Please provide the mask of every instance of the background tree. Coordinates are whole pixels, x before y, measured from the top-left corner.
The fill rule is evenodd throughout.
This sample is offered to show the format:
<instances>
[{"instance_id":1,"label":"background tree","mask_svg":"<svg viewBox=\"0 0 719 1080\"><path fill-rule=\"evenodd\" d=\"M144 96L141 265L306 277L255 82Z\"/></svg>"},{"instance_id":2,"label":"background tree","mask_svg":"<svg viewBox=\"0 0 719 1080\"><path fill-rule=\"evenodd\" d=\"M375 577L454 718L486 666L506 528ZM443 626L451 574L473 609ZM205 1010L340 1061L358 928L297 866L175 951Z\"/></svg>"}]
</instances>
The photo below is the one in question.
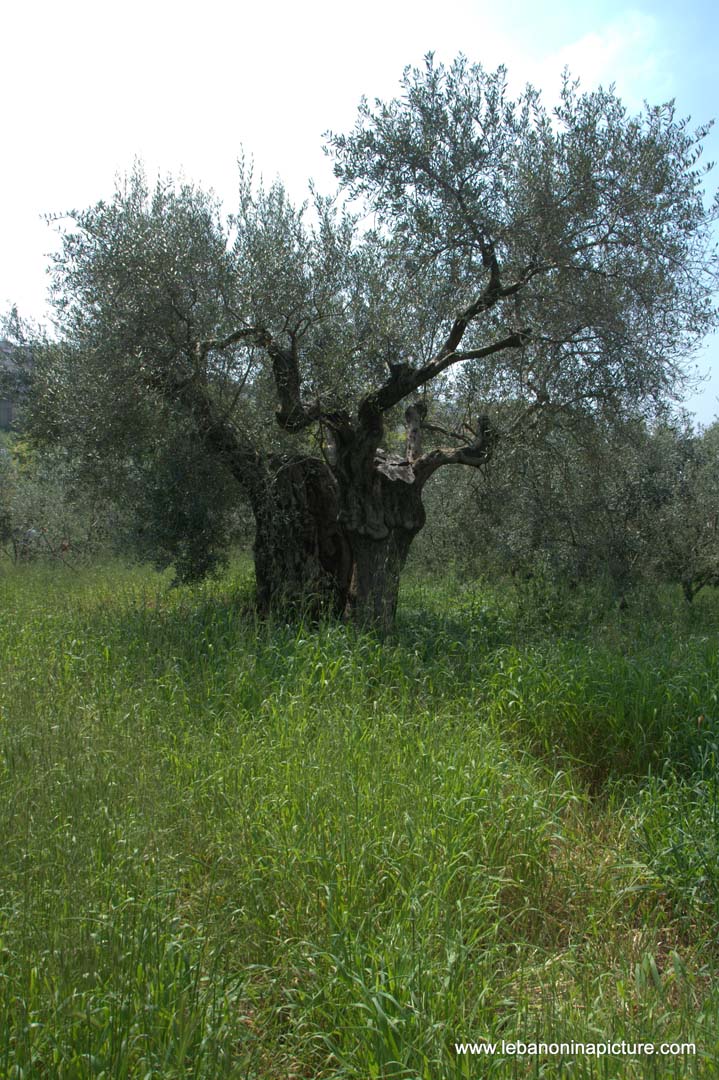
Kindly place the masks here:
<instances>
[{"instance_id":1,"label":"background tree","mask_svg":"<svg viewBox=\"0 0 719 1080\"><path fill-rule=\"evenodd\" d=\"M560 587L598 580L608 584L616 596L622 598L637 584L678 583L689 601L706 585L719 584L719 450L716 424L699 434L684 420L663 420L650 425L638 418L607 428L590 418L566 426L560 417L526 431L462 484L437 483L429 500L429 524L417 554L426 569L444 568L452 558L460 574L507 574ZM467 539L461 548L455 543L460 535Z\"/></svg>"},{"instance_id":2,"label":"background tree","mask_svg":"<svg viewBox=\"0 0 719 1080\"><path fill-rule=\"evenodd\" d=\"M657 509L650 522L654 568L661 577L681 584L686 599L690 604L699 591L708 585L719 586L719 424L715 423L702 432L682 431L671 437L673 433L659 432L657 439L660 443L665 477L668 465L672 471L666 482L670 494Z\"/></svg>"},{"instance_id":3,"label":"background tree","mask_svg":"<svg viewBox=\"0 0 719 1080\"><path fill-rule=\"evenodd\" d=\"M0 550L4 557L17 562L44 559L73 566L104 553L114 553L119 549L121 536L127 525L113 504L90 493L84 480L78 476L75 464L61 447L39 453L20 440L8 438L0 442Z\"/></svg>"}]
</instances>

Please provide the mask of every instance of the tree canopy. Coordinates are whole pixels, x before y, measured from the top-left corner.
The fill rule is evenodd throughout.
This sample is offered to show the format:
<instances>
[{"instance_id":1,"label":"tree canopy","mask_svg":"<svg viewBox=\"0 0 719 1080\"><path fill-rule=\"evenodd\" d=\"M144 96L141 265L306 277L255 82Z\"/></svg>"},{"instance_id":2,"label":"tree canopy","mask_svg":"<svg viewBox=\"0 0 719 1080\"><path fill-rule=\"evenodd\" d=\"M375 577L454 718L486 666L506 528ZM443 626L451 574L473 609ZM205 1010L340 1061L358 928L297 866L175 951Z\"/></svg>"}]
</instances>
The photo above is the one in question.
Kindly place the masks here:
<instances>
[{"instance_id":1,"label":"tree canopy","mask_svg":"<svg viewBox=\"0 0 719 1080\"><path fill-rule=\"evenodd\" d=\"M398 98L362 105L353 131L327 136L340 192L296 208L279 183L264 189L242 165L238 211L226 222L212 197L188 185L160 181L152 192L137 169L107 201L73 214L53 266L53 295L61 339L39 366L36 424L127 472L127 462L147 461L148 449L177 463L190 448L215 464L198 472L206 496L217 476L216 506L230 506L233 487L250 502L257 521L258 587L268 601L288 590L331 593L334 607L386 625L393 618L400 572L413 538L423 525L422 486L439 467L450 464L480 465L501 449L502 434L554 412L609 423L651 410L683 390L687 360L717 317L712 298L718 269L712 235L719 205L705 195L700 153L707 126L693 131L667 104L631 116L612 89L584 93L566 76L559 105L550 111L531 87L512 100L503 68L491 73L461 57L447 68L428 56L423 67L406 69ZM447 402L457 423L446 429Z\"/></svg>"},{"instance_id":2,"label":"tree canopy","mask_svg":"<svg viewBox=\"0 0 719 1080\"><path fill-rule=\"evenodd\" d=\"M680 388L685 361L713 323L717 264L713 233L718 203L706 207L700 153L708 125L692 132L670 103L632 117L611 89L582 94L567 75L558 107L547 111L538 92L528 87L516 101L509 100L504 69L491 73L460 58L448 69L428 58L424 68L405 70L402 96L372 108L364 101L353 133L330 137L336 175L350 193L365 200L400 244L410 274L432 277L434 309L443 313L449 332L434 356L435 365L461 362L466 353L480 353L483 384L500 395L577 407L628 406L640 399L655 400Z\"/></svg>"}]
</instances>

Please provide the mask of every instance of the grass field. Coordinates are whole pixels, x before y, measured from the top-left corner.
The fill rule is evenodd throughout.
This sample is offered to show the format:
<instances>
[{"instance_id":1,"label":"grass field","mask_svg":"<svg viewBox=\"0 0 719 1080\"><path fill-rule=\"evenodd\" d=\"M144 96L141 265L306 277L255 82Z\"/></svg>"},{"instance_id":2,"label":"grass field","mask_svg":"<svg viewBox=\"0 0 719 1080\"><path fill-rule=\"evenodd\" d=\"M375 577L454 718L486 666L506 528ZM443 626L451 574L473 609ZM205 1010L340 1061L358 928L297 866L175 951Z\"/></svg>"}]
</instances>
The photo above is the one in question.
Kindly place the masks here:
<instances>
[{"instance_id":1,"label":"grass field","mask_svg":"<svg viewBox=\"0 0 719 1080\"><path fill-rule=\"evenodd\" d=\"M291 1078L646 1077L719 1077L719 748L719 597L702 594L691 611L673 594L639 597L622 613L597 591L560 595L537 586L410 582L404 589L397 634L385 642L338 625L296 626L254 620L246 569L196 589L173 589L151 572L113 567L79 571L7 567L0 586L0 1078ZM696 1043L696 1055L475 1056L456 1052L455 1043L480 1041Z\"/></svg>"}]
</instances>

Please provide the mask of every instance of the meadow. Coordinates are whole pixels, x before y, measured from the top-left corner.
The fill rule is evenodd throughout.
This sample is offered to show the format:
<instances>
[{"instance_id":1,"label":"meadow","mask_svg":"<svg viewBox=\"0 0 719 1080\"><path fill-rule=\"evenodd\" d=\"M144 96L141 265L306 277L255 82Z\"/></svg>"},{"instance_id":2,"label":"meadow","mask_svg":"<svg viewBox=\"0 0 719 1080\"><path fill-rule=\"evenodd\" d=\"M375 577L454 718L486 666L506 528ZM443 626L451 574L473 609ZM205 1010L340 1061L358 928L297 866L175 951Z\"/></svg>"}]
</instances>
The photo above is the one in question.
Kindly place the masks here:
<instances>
[{"instance_id":1,"label":"meadow","mask_svg":"<svg viewBox=\"0 0 719 1080\"><path fill-rule=\"evenodd\" d=\"M0 1076L4 1079L177 1078L458 1080L465 1077L719 1077L719 596L707 590L688 608L672 590L634 596L624 612L599 587L563 592L538 583L430 582L411 575L403 590L396 634L384 641L344 626L258 621L252 613L250 569L240 562L221 578L196 588L169 588L167 579L148 570L110 565L84 569L5 565L0 572ZM454 1044L483 1041L696 1043L696 1054L463 1055Z\"/></svg>"}]
</instances>

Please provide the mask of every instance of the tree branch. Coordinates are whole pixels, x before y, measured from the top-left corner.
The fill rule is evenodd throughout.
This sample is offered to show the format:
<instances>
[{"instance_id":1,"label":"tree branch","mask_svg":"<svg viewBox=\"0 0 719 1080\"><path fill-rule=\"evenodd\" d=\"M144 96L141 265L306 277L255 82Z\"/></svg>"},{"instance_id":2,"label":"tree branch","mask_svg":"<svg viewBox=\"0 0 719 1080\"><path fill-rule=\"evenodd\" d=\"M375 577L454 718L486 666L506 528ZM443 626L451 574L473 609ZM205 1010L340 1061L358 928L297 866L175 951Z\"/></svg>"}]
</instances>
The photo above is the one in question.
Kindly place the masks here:
<instances>
[{"instance_id":1,"label":"tree branch","mask_svg":"<svg viewBox=\"0 0 719 1080\"><path fill-rule=\"evenodd\" d=\"M250 344L266 347L270 339L267 331L260 327L242 327L222 339L210 339L196 344L197 355L199 359L203 360L211 350L216 349L221 351L228 347L241 341L246 341Z\"/></svg>"},{"instance_id":2,"label":"tree branch","mask_svg":"<svg viewBox=\"0 0 719 1080\"><path fill-rule=\"evenodd\" d=\"M478 467L487 462L492 455L498 434L486 415L479 418L477 438L473 444L457 448L444 448L431 451L423 455L413 463L413 472L418 483L421 488L433 473L442 466L456 464Z\"/></svg>"},{"instance_id":3,"label":"tree branch","mask_svg":"<svg viewBox=\"0 0 719 1080\"><path fill-rule=\"evenodd\" d=\"M462 352L456 350L466 327L466 323L459 334L453 331L463 317L461 317L456 322L445 343L434 358L421 368L416 369L407 364L395 365L389 380L375 392L367 396L360 405L359 413L360 421L366 427L366 422L395 406L404 398L435 378L449 367L464 360L484 358L509 348L519 348L527 344L531 339L531 331L526 328L481 348ZM450 347L456 337L456 344Z\"/></svg>"},{"instance_id":4,"label":"tree branch","mask_svg":"<svg viewBox=\"0 0 719 1080\"><path fill-rule=\"evenodd\" d=\"M290 348L281 348L268 336L266 347L272 363L273 374L279 402L276 414L277 421L284 430L291 433L297 433L303 430L322 417L322 411L318 402L308 407L301 402L300 377L295 335L292 334Z\"/></svg>"},{"instance_id":5,"label":"tree branch","mask_svg":"<svg viewBox=\"0 0 719 1080\"><path fill-rule=\"evenodd\" d=\"M493 242L482 234L481 245L483 264L489 272L489 281L478 298L455 319L445 341L433 359L421 368L415 369L405 363L392 366L389 380L377 390L365 397L361 403L358 412L361 425L369 431L378 429L380 415L454 364L469 359L480 359L508 348L523 347L531 337L531 331L527 328L518 331L499 341L479 349L459 353L458 348L469 325L482 313L489 310L501 300L517 294L535 275L552 268L547 264L528 263L510 285L502 286L499 268Z\"/></svg>"}]
</instances>

